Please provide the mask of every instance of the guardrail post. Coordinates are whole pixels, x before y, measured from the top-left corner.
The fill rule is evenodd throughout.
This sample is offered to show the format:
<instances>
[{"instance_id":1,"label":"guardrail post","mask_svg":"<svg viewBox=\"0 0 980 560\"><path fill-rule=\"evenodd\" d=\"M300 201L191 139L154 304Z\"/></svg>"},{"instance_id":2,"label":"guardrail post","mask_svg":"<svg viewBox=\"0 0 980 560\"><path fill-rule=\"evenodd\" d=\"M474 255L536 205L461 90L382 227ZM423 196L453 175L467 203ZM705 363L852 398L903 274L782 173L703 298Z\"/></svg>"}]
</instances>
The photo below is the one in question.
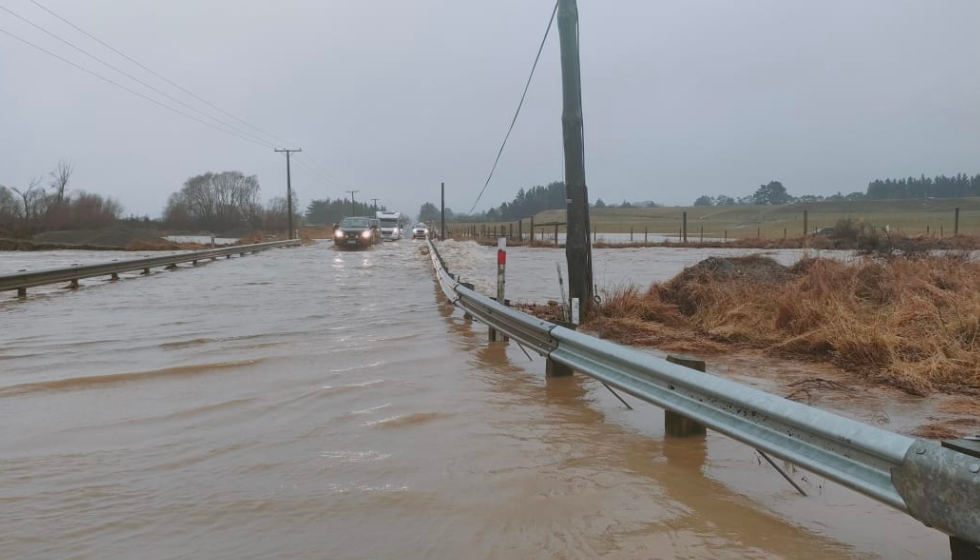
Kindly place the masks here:
<instances>
[{"instance_id":1,"label":"guardrail post","mask_svg":"<svg viewBox=\"0 0 980 560\"><path fill-rule=\"evenodd\" d=\"M569 376L573 374L572 368L566 365L560 363L550 358L546 358L546 377L560 377Z\"/></svg>"},{"instance_id":2,"label":"guardrail post","mask_svg":"<svg viewBox=\"0 0 980 560\"><path fill-rule=\"evenodd\" d=\"M706 435L706 427L683 416L669 410L665 410L665 435L672 437L678 437L701 436ZM687 356L680 356L668 355L667 361L702 372L706 372L706 365L704 361Z\"/></svg>"},{"instance_id":3,"label":"guardrail post","mask_svg":"<svg viewBox=\"0 0 980 560\"><path fill-rule=\"evenodd\" d=\"M143 275L149 275L150 273L150 268L144 268L142 274Z\"/></svg>"},{"instance_id":4,"label":"guardrail post","mask_svg":"<svg viewBox=\"0 0 980 560\"><path fill-rule=\"evenodd\" d=\"M17 297L20 298L26 298L27 294L27 288L23 287L19 287L18 289L17 287Z\"/></svg>"},{"instance_id":5,"label":"guardrail post","mask_svg":"<svg viewBox=\"0 0 980 560\"><path fill-rule=\"evenodd\" d=\"M119 279L118 273L112 273L110 277L110 281L118 281Z\"/></svg>"},{"instance_id":6,"label":"guardrail post","mask_svg":"<svg viewBox=\"0 0 980 560\"><path fill-rule=\"evenodd\" d=\"M980 560L980 547L964 540L950 536L950 547L952 560ZM978 459L976 467L980 471L980 437L973 439L964 439L943 441L942 446L973 457Z\"/></svg>"},{"instance_id":7,"label":"guardrail post","mask_svg":"<svg viewBox=\"0 0 980 560\"><path fill-rule=\"evenodd\" d=\"M506 247L506 238L502 236L498 238L497 267L497 288L496 301L502 305L506 305L505 292ZM492 343L497 340L497 332L494 328L490 327L489 332L489 339ZM505 335L503 339L506 342L509 338Z\"/></svg>"},{"instance_id":8,"label":"guardrail post","mask_svg":"<svg viewBox=\"0 0 980 560\"><path fill-rule=\"evenodd\" d=\"M69 288L72 289L78 289L79 285L79 283L78 279L71 279L70 281Z\"/></svg>"}]
</instances>

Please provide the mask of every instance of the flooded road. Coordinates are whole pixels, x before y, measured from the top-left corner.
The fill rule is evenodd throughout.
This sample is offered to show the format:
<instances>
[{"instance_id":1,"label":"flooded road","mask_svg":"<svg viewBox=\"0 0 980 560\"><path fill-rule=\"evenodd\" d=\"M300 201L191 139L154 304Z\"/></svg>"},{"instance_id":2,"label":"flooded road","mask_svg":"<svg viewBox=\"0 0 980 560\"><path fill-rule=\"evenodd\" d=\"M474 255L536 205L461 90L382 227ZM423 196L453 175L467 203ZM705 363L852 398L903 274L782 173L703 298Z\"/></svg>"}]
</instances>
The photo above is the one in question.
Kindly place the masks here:
<instances>
[{"instance_id":1,"label":"flooded road","mask_svg":"<svg viewBox=\"0 0 980 560\"><path fill-rule=\"evenodd\" d=\"M514 345L486 343L486 330L444 304L418 243L403 241L363 253L337 253L328 242L118 281L88 281L77 292L49 288L23 302L4 298L0 312L0 558L153 559L200 558L233 559L788 558L942 558L947 539L899 513L803 472L794 475L811 496L803 499L747 447L713 433L705 440L663 440L662 411L644 404L628 412L602 386L582 376L546 380L542 359L531 361ZM509 298L550 298L541 278L555 278L553 261L539 253L511 253ZM450 267L478 276L491 249L459 246L445 255ZM630 249L608 258L645 263L674 257ZM16 256L18 268L50 268L43 253Z\"/></svg>"}]
</instances>

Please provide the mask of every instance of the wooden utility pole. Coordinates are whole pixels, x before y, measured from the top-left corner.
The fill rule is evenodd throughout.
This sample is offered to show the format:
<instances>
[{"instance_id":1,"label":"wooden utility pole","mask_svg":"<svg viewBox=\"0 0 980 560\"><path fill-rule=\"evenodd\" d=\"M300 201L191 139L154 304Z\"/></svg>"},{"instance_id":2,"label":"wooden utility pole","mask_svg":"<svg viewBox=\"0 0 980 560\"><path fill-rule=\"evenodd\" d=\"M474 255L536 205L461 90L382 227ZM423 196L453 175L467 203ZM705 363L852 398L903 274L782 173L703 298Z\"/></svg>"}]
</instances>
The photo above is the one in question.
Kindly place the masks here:
<instances>
[{"instance_id":1,"label":"wooden utility pole","mask_svg":"<svg viewBox=\"0 0 980 560\"><path fill-rule=\"evenodd\" d=\"M372 198L373 206L373 208L376 212L378 209L378 201L381 199L376 198Z\"/></svg>"},{"instance_id":2,"label":"wooden utility pole","mask_svg":"<svg viewBox=\"0 0 980 560\"><path fill-rule=\"evenodd\" d=\"M288 218L287 222L288 226L288 239L291 240L294 238L293 222L293 207L291 189L291 178L290 159L291 153L298 152L302 152L302 149L296 148L298 149L274 149L275 152L280 153L285 153L287 161L287 212Z\"/></svg>"},{"instance_id":3,"label":"wooden utility pole","mask_svg":"<svg viewBox=\"0 0 980 560\"><path fill-rule=\"evenodd\" d=\"M591 254L589 239L590 226L588 200L584 163L583 117L581 93L581 78L579 52L579 26L576 0L558 0L558 24L560 39L563 92L563 112L562 117L564 148L567 216L566 253L569 278L569 298L579 299L580 321L584 321L588 316L593 302L593 280Z\"/></svg>"},{"instance_id":4,"label":"wooden utility pole","mask_svg":"<svg viewBox=\"0 0 980 560\"><path fill-rule=\"evenodd\" d=\"M439 239L444 241L445 237L445 197L445 184L443 181L441 184L441 221L440 234Z\"/></svg>"},{"instance_id":5,"label":"wooden utility pole","mask_svg":"<svg viewBox=\"0 0 980 560\"><path fill-rule=\"evenodd\" d=\"M351 216L355 216L356 214L355 198L354 195L360 191L358 190L348 190L344 192L346 192L351 194L351 198L352 210Z\"/></svg>"}]
</instances>

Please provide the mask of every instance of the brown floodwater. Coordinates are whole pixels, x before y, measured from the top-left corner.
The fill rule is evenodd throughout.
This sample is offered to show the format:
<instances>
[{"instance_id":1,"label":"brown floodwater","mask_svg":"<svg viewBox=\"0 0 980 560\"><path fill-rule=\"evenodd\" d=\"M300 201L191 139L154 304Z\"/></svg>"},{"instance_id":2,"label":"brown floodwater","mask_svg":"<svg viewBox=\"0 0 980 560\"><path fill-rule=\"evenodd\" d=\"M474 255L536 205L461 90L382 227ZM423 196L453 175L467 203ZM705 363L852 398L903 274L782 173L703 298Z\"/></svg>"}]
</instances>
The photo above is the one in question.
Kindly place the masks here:
<instances>
[{"instance_id":1,"label":"brown floodwater","mask_svg":"<svg viewBox=\"0 0 980 560\"><path fill-rule=\"evenodd\" d=\"M24 301L5 298L0 303L0 558L75 559L448 559L707 558L943 558L947 539L903 515L801 470L792 475L810 494L802 498L749 448L715 433L702 440L664 440L662 411L637 401L629 412L599 384L581 375L547 380L542 359L529 360L515 345L486 342L486 330L444 304L420 245L407 240L362 253L339 253L324 243L108 282L85 280L80 290L40 289ZM678 257L657 248L596 255L607 284L676 272ZM514 252L508 297L550 298L556 252ZM139 256L131 254L0 254L0 273ZM493 250L460 243L446 251L447 261L475 278L493 261Z\"/></svg>"}]
</instances>

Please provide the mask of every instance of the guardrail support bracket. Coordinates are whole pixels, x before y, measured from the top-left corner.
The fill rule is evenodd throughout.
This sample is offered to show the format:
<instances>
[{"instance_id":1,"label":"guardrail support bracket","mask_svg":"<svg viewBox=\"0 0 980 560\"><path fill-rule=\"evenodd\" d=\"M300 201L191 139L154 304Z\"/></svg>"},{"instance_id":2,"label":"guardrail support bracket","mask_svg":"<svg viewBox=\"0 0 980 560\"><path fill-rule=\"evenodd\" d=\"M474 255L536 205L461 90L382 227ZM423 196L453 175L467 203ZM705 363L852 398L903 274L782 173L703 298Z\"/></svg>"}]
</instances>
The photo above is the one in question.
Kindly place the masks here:
<instances>
[{"instance_id":1,"label":"guardrail support bracket","mask_svg":"<svg viewBox=\"0 0 980 560\"><path fill-rule=\"evenodd\" d=\"M681 437L702 436L706 435L706 427L681 415L669 410L665 410L665 435L671 437ZM693 369L702 372L706 372L706 365L704 361L687 356L677 356L671 355L667 357L667 361Z\"/></svg>"}]
</instances>

